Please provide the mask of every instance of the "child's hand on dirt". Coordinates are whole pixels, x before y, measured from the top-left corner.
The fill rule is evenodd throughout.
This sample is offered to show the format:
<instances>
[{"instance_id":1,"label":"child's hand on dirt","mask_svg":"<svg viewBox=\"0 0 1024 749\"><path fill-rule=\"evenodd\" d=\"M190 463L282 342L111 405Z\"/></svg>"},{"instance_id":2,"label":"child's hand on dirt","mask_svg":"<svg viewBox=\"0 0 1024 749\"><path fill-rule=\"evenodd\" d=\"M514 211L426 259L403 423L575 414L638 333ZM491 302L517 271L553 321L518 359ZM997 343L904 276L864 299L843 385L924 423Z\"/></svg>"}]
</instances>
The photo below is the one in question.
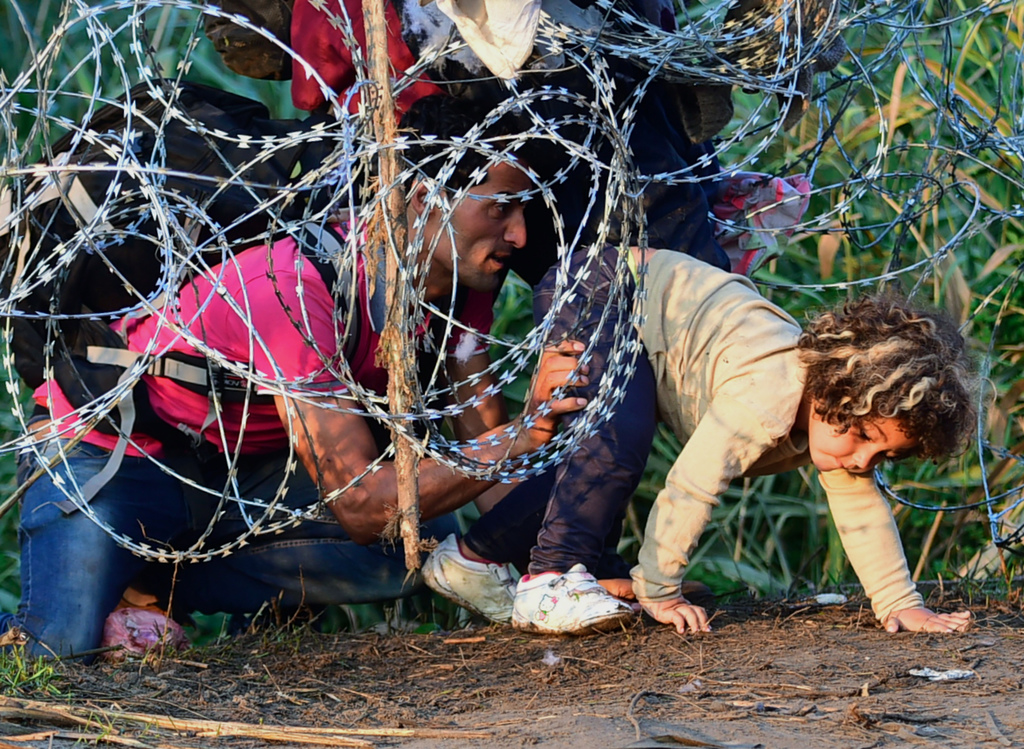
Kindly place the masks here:
<instances>
[{"instance_id":1,"label":"child's hand on dirt","mask_svg":"<svg viewBox=\"0 0 1024 749\"><path fill-rule=\"evenodd\" d=\"M704 608L690 604L685 598L681 597L665 601L641 601L641 605L644 611L660 622L674 626L679 634L684 634L688 631L697 632L711 632L707 614Z\"/></svg>"},{"instance_id":2,"label":"child's hand on dirt","mask_svg":"<svg viewBox=\"0 0 1024 749\"><path fill-rule=\"evenodd\" d=\"M920 631L942 633L949 633L957 631L963 631L969 627L972 616L969 610L946 614L939 614L923 607L916 607L895 612L888 617L885 626L887 631L893 633L903 630L915 632Z\"/></svg>"}]
</instances>

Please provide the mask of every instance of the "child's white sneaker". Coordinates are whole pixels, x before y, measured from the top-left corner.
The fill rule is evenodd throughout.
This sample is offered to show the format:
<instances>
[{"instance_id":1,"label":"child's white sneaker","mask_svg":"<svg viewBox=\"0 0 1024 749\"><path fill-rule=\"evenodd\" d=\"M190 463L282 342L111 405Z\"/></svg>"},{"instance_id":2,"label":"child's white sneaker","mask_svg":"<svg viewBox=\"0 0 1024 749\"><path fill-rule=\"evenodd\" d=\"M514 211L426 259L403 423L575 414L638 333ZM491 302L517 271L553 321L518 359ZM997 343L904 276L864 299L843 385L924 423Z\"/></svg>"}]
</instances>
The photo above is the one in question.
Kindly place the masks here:
<instances>
[{"instance_id":1,"label":"child's white sneaker","mask_svg":"<svg viewBox=\"0 0 1024 749\"><path fill-rule=\"evenodd\" d=\"M632 621L636 615L630 605L613 596L580 564L576 564L566 574L544 573L519 582L516 591L512 617L513 626L520 630L543 633L580 635L596 631L614 630Z\"/></svg>"},{"instance_id":2,"label":"child's white sneaker","mask_svg":"<svg viewBox=\"0 0 1024 749\"><path fill-rule=\"evenodd\" d=\"M472 561L461 553L456 536L450 533L428 556L422 569L422 574L426 583L432 590L472 612L497 623L508 623L511 619L516 586L507 565Z\"/></svg>"}]
</instances>

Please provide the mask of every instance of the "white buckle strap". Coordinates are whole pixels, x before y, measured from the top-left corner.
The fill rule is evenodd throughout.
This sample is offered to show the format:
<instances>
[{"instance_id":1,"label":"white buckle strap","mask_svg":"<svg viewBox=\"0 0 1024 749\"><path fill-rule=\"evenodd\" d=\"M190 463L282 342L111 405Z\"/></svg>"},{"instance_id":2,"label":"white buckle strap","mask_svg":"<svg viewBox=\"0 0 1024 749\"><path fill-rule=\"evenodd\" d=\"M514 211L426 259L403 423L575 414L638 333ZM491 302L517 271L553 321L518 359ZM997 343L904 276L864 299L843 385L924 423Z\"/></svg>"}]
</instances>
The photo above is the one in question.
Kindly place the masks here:
<instances>
[{"instance_id":1,"label":"white buckle strap","mask_svg":"<svg viewBox=\"0 0 1024 749\"><path fill-rule=\"evenodd\" d=\"M209 383L209 375L206 367L201 367L174 359L161 357L155 360L146 368L146 373L155 376L169 378L176 381L202 387L207 387ZM91 363L118 366L128 369L140 358L141 354L132 350L97 346L88 346L86 359Z\"/></svg>"},{"instance_id":2,"label":"white buckle strap","mask_svg":"<svg viewBox=\"0 0 1024 749\"><path fill-rule=\"evenodd\" d=\"M83 501L89 502L113 477L119 469L126 451L129 437L132 433L134 426L136 412L133 397L133 391L129 390L125 397L118 404L118 410L121 418L119 439L107 462L101 471L90 478L82 488ZM126 369L118 381L121 385L127 380L130 370Z\"/></svg>"},{"instance_id":3,"label":"white buckle strap","mask_svg":"<svg viewBox=\"0 0 1024 749\"><path fill-rule=\"evenodd\" d=\"M204 388L209 385L209 373L205 367L200 367L170 358L162 358L153 362L147 370L150 375L169 378L178 382L186 383Z\"/></svg>"}]
</instances>

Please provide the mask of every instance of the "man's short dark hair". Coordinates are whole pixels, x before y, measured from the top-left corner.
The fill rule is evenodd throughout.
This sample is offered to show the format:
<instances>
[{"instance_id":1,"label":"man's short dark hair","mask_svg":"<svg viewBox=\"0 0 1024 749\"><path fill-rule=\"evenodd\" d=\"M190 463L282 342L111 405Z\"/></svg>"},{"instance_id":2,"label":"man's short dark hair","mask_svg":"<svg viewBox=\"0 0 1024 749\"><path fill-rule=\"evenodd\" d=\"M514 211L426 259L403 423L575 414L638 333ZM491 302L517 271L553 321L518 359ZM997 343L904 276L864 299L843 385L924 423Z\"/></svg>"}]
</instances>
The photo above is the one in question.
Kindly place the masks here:
<instances>
[{"instance_id":1,"label":"man's short dark hair","mask_svg":"<svg viewBox=\"0 0 1024 749\"><path fill-rule=\"evenodd\" d=\"M419 175L436 179L444 166L451 163L451 156L454 150L452 140L466 137L469 131L487 119L492 110L472 100L438 94L421 98L414 103L402 118L400 125L400 135L405 136L407 146L399 153ZM459 189L484 180L482 175L489 164L493 164L493 151L502 151L512 144L515 136L524 132L525 126L521 116L509 113L484 128L477 141L488 141L492 147L486 151L472 147L465 148L454 166L454 171L444 181L445 187Z\"/></svg>"}]
</instances>

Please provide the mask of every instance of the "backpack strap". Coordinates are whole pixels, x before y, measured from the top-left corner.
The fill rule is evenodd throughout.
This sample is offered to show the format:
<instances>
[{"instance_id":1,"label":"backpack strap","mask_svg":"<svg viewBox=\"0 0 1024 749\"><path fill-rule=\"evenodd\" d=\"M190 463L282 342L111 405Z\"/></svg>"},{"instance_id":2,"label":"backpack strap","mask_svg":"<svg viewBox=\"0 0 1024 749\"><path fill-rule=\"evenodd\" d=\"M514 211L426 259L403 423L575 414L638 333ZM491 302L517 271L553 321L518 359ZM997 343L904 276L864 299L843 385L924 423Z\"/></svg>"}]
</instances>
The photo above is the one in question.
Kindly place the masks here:
<instances>
[{"instance_id":1,"label":"backpack strap","mask_svg":"<svg viewBox=\"0 0 1024 749\"><path fill-rule=\"evenodd\" d=\"M103 468L82 486L82 500L87 503L115 476L123 461L130 437L134 430L138 413L151 412L150 421L157 418L148 405L148 396L141 382L136 381L135 385L129 388L117 405L120 427L117 441ZM124 369L117 381L119 386L127 381L132 366L142 354L137 352L98 346L89 346L87 356L91 363L113 365ZM166 426L153 435L163 443L166 449L173 449L189 443L198 457L203 439L201 435L182 428L176 428L165 422ZM184 365L180 367L171 367L179 378L197 381L206 373L198 367ZM136 394L142 399L142 403L136 404ZM163 360L158 360L153 364L160 364ZM154 369L152 364L148 371ZM152 431L148 426L146 432Z\"/></svg>"},{"instance_id":2,"label":"backpack strap","mask_svg":"<svg viewBox=\"0 0 1024 749\"><path fill-rule=\"evenodd\" d=\"M75 212L84 224L92 222L99 211L99 208L78 176L64 172L49 172L35 171L36 176L28 190L28 198L25 208L35 212L42 206L57 201L61 201ZM16 284L21 278L27 266L30 254L34 248L34 242L30 231L25 231L18 246L15 265L11 279L11 285ZM14 209L12 190L6 187L0 190L0 239L11 233L13 228L10 218ZM113 227L106 221L95 228L100 232L112 231ZM56 167L66 163L66 154L63 160L59 157L55 162Z\"/></svg>"},{"instance_id":3,"label":"backpack strap","mask_svg":"<svg viewBox=\"0 0 1024 749\"><path fill-rule=\"evenodd\" d=\"M359 293L355 263L346 261L346 248L338 234L328 225L318 222L306 222L300 226L300 234L296 239L304 256L314 265L335 300L337 318L345 320L345 328L342 353L347 362L351 362L355 355L361 327L363 311L359 302Z\"/></svg>"},{"instance_id":4,"label":"backpack strap","mask_svg":"<svg viewBox=\"0 0 1024 749\"><path fill-rule=\"evenodd\" d=\"M120 468L128 443L128 437L132 432L136 415L133 389L129 389L126 395L118 404L118 410L120 415L122 431L114 448L102 470L90 478L82 488L83 501L87 503L110 481ZM121 385L127 378L129 371L127 368L118 381Z\"/></svg>"},{"instance_id":5,"label":"backpack strap","mask_svg":"<svg viewBox=\"0 0 1024 749\"><path fill-rule=\"evenodd\" d=\"M114 476L120 468L127 449L129 438L133 431L135 425L137 412L135 400L135 387L128 389L124 397L117 403L117 409L120 419L121 433L103 468L89 479L81 488L82 498L85 503L90 502L95 496ZM117 385L122 385L127 381L131 365L142 355L137 353L124 351L131 356L125 358L125 368L117 380Z\"/></svg>"},{"instance_id":6,"label":"backpack strap","mask_svg":"<svg viewBox=\"0 0 1024 749\"><path fill-rule=\"evenodd\" d=\"M250 395L251 386L246 378L239 376L204 357L175 352L170 352L154 360L145 370L145 374L167 378L196 393L208 396L215 391L218 398L226 402L242 402L248 396L250 402L263 403L272 403L273 395ZM125 348L114 348L98 346L87 346L87 360L93 364L110 365L127 369L135 363L141 354Z\"/></svg>"}]
</instances>

